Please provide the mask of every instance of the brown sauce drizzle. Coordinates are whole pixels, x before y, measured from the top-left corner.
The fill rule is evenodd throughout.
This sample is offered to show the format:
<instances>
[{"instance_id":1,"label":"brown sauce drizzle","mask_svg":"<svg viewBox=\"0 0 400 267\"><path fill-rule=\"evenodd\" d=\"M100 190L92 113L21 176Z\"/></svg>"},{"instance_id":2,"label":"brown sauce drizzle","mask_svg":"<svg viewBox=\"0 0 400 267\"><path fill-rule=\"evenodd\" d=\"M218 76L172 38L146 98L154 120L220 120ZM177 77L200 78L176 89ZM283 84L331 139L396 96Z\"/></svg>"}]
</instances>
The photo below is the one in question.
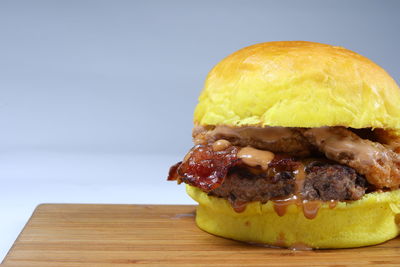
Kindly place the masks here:
<instances>
[{"instance_id":1,"label":"brown sauce drizzle","mask_svg":"<svg viewBox=\"0 0 400 267\"><path fill-rule=\"evenodd\" d=\"M305 167L303 163L300 163L297 169L294 173L295 173L295 194L297 197L297 199L301 199L302 195L301 196L301 191L303 187L306 176L305 169Z\"/></svg>"},{"instance_id":2,"label":"brown sauce drizzle","mask_svg":"<svg viewBox=\"0 0 400 267\"><path fill-rule=\"evenodd\" d=\"M217 152L220 151L224 150L230 146L231 146L231 143L229 141L222 139L219 140L213 143L212 148L213 146L213 150Z\"/></svg>"},{"instance_id":3,"label":"brown sauce drizzle","mask_svg":"<svg viewBox=\"0 0 400 267\"><path fill-rule=\"evenodd\" d=\"M333 209L337 206L338 202L339 201L334 200L330 200L329 203L329 208L332 209Z\"/></svg>"},{"instance_id":4,"label":"brown sauce drizzle","mask_svg":"<svg viewBox=\"0 0 400 267\"><path fill-rule=\"evenodd\" d=\"M282 232L280 232L277 238L277 239L273 245L273 246L280 247L286 247L286 241L285 234Z\"/></svg>"},{"instance_id":5,"label":"brown sauce drizzle","mask_svg":"<svg viewBox=\"0 0 400 267\"><path fill-rule=\"evenodd\" d=\"M295 195L294 195L289 198L285 199L277 199L273 200L273 205L274 209L278 216L282 217L286 214L287 210L290 205L294 204L301 207L304 215L307 219L313 219L317 216L319 208L321 207L322 203L323 202L319 200L309 201L300 199Z\"/></svg>"},{"instance_id":6,"label":"brown sauce drizzle","mask_svg":"<svg viewBox=\"0 0 400 267\"><path fill-rule=\"evenodd\" d=\"M317 200L315 201L311 201L303 200L302 204L303 212L304 216L308 219L313 219L317 216L318 212L319 209L321 205L321 201Z\"/></svg>"},{"instance_id":7,"label":"brown sauce drizzle","mask_svg":"<svg viewBox=\"0 0 400 267\"><path fill-rule=\"evenodd\" d=\"M209 127L199 126L194 126L192 133L195 141L203 142L203 139L207 137L213 139L223 137L232 137L240 139L253 139L262 141L268 143L276 142L278 140L282 138L289 137L292 135L292 129L285 127L259 127L255 126L233 127L220 125L210 129ZM201 135L203 137L196 138Z\"/></svg>"},{"instance_id":8,"label":"brown sauce drizzle","mask_svg":"<svg viewBox=\"0 0 400 267\"><path fill-rule=\"evenodd\" d=\"M309 201L303 199L302 190L306 176L305 169L305 165L301 162L300 162L293 172L295 176L295 189L294 194L288 197L276 198L272 200L274 210L277 215L281 217L285 215L289 206L294 204L302 208L304 216L308 219L314 219L317 215L323 201L318 200ZM263 172L268 169L270 163L275 157L274 153L268 151L256 149L248 146L240 149L237 154L237 157L241 159L244 164L253 167L260 166ZM212 145L212 149L216 152L225 150L232 145L228 140L221 139L216 141ZM231 205L235 212L239 213L244 212L248 203L237 201L230 201ZM332 209L336 207L338 201L332 200L329 203L329 208ZM184 159L190 157L191 153L188 153Z\"/></svg>"},{"instance_id":9,"label":"brown sauce drizzle","mask_svg":"<svg viewBox=\"0 0 400 267\"><path fill-rule=\"evenodd\" d=\"M276 198L271 200L273 204L273 208L277 215L281 217L285 215L289 206L294 204L301 208L306 219L314 219L318 214L318 212L322 204L322 200L304 200L301 192L303 187L306 176L305 170L305 166L303 163L299 163L297 168L293 172L295 175L295 190L294 194L287 197ZM245 202L231 201L231 205L235 212L241 213L245 210L248 203ZM332 209L336 207L338 201L332 200L329 203L329 208ZM266 165L258 163L260 161L256 161L258 164L252 162L252 165L257 166L263 165L266 166ZM240 150L247 153L244 147ZM293 248L295 250L305 250L301 249ZM265 167L262 169L265 170ZM239 153L238 156L240 158Z\"/></svg>"},{"instance_id":10,"label":"brown sauce drizzle","mask_svg":"<svg viewBox=\"0 0 400 267\"><path fill-rule=\"evenodd\" d=\"M296 195L293 195L288 198L277 199L273 200L273 206L275 211L277 215L281 217L285 215L287 211L288 206L292 204L297 204L298 202Z\"/></svg>"},{"instance_id":11,"label":"brown sauce drizzle","mask_svg":"<svg viewBox=\"0 0 400 267\"><path fill-rule=\"evenodd\" d=\"M314 219L318 214L320 208L324 202L320 200L304 200L301 191L303 187L306 175L305 170L304 164L300 163L294 172L295 176L295 190L294 194L287 197L283 197L271 199L273 206L274 210L278 216L283 217L287 212L287 210L290 205L295 205L302 209L305 218L310 219ZM235 211L239 213L245 211L247 203L234 201L236 202L231 202L232 207ZM294 245L297 245L289 248L295 250L310 250L311 248L299 243ZM330 209L334 209L337 206L338 202L337 200L331 200L327 203Z\"/></svg>"},{"instance_id":12,"label":"brown sauce drizzle","mask_svg":"<svg viewBox=\"0 0 400 267\"><path fill-rule=\"evenodd\" d=\"M232 200L231 205L232 207L235 212L240 213L244 212L246 208L248 203L247 202L233 201Z\"/></svg>"},{"instance_id":13,"label":"brown sauce drizzle","mask_svg":"<svg viewBox=\"0 0 400 267\"><path fill-rule=\"evenodd\" d=\"M341 153L346 153L357 154L362 163L369 164L375 164L374 160L380 152L376 147L370 145L370 143L361 138L357 139L350 135L345 136L338 134L332 134L332 127L322 127L318 128L314 128L307 130L315 136L316 144L323 147L329 153L337 155Z\"/></svg>"},{"instance_id":14,"label":"brown sauce drizzle","mask_svg":"<svg viewBox=\"0 0 400 267\"><path fill-rule=\"evenodd\" d=\"M264 170L264 171L268 169L268 164L272 161L274 157L273 153L268 151L256 149L249 146L242 148L239 151L237 156L247 165L252 167L259 166Z\"/></svg>"},{"instance_id":15,"label":"brown sauce drizzle","mask_svg":"<svg viewBox=\"0 0 400 267\"><path fill-rule=\"evenodd\" d=\"M283 198L273 199L273 205L274 209L278 216L284 216L286 213L289 205L295 204L299 207L301 207L304 215L307 219L314 219L317 215L320 207L323 202L319 200L309 201L303 199L301 190L302 190L305 178L306 177L304 164L300 163L296 170L294 171L295 175L295 190L294 194L289 197ZM329 206L333 209L336 205L336 201L333 205L331 201Z\"/></svg>"}]
</instances>

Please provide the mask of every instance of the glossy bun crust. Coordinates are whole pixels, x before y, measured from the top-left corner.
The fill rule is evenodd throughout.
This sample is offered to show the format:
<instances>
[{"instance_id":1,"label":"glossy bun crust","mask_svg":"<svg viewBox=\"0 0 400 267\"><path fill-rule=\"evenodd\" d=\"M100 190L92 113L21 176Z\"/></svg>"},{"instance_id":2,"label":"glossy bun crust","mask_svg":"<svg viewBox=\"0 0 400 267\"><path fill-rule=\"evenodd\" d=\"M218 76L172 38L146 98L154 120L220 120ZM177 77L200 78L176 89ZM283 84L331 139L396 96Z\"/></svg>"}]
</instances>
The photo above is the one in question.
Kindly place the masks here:
<instances>
[{"instance_id":1,"label":"glossy bun crust","mask_svg":"<svg viewBox=\"0 0 400 267\"><path fill-rule=\"evenodd\" d=\"M212 234L241 241L295 248L341 248L358 247L378 244L393 238L399 234L400 212L400 190L388 192L367 194L363 199L349 203L339 202L335 208L331 209L328 204L323 204L314 219L305 218L300 207L294 204L289 206L286 214L281 217L275 213L271 200L265 204L258 202L250 203L242 213L235 212L228 201L224 199L210 196L197 188L187 185L187 192L198 204L196 216L196 223L202 229Z\"/></svg>"},{"instance_id":2,"label":"glossy bun crust","mask_svg":"<svg viewBox=\"0 0 400 267\"><path fill-rule=\"evenodd\" d=\"M224 59L212 69L208 76L195 111L194 120L196 125L218 125L241 126L248 125L269 126L302 127L341 126L357 128L373 128L400 129L400 90L395 81L380 67L365 57L341 47L309 42L296 41L262 43L247 47L232 54Z\"/></svg>"}]
</instances>

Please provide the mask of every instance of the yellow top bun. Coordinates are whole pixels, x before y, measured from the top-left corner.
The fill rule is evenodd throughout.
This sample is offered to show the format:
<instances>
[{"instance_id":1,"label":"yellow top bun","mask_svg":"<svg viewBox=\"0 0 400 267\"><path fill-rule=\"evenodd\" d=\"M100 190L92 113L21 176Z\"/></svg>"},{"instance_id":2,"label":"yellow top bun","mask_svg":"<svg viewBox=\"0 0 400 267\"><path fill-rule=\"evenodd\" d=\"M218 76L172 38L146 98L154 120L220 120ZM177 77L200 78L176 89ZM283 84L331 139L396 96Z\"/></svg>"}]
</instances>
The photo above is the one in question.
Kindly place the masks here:
<instances>
[{"instance_id":1,"label":"yellow top bun","mask_svg":"<svg viewBox=\"0 0 400 267\"><path fill-rule=\"evenodd\" d=\"M298 41L284 41L262 43L247 47L232 54L215 66L208 75L194 115L194 122L199 125L258 126L307 127L336 126L343 126L357 128L373 128L400 129L400 90L395 81L380 67L368 59L345 48L310 42Z\"/></svg>"}]
</instances>

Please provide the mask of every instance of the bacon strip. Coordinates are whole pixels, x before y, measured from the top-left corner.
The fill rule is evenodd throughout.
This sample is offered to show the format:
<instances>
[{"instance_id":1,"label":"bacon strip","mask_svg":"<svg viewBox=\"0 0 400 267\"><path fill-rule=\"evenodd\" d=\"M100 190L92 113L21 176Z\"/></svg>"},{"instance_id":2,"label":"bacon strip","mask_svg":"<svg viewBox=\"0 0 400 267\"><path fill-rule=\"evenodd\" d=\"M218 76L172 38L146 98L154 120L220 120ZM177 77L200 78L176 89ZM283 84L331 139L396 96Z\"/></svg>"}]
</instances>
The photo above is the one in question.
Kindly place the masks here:
<instances>
[{"instance_id":1,"label":"bacon strip","mask_svg":"<svg viewBox=\"0 0 400 267\"><path fill-rule=\"evenodd\" d=\"M193 186L197 187L206 192L208 192L220 186L223 182L230 168L238 164L241 160L237 158L238 148L234 146L231 146L224 150L220 151L214 151L211 145L197 145L189 152L184 161L176 164L170 168L168 180L177 180L179 183L184 182Z\"/></svg>"},{"instance_id":2,"label":"bacon strip","mask_svg":"<svg viewBox=\"0 0 400 267\"><path fill-rule=\"evenodd\" d=\"M180 178L177 171L178 171L178 169L182 163L182 162L183 161L179 162L170 167L169 172L169 174L167 180L169 181L178 180L179 184L180 183L179 178Z\"/></svg>"}]
</instances>

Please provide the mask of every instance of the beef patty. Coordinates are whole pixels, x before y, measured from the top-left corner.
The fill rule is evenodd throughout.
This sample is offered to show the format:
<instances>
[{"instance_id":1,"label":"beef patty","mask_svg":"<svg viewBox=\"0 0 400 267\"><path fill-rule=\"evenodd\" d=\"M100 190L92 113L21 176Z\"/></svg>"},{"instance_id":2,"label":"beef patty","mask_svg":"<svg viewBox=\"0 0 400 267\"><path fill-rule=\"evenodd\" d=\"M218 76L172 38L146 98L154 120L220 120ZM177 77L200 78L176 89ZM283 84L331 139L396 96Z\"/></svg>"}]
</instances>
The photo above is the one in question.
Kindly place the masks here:
<instances>
[{"instance_id":1,"label":"beef patty","mask_svg":"<svg viewBox=\"0 0 400 267\"><path fill-rule=\"evenodd\" d=\"M357 174L355 170L347 166L323 161L313 161L305 166L305 176L302 188L297 188L295 173L293 170L284 170L279 168L274 171L255 173L248 168L241 166L232 167L222 185L208 193L210 195L227 199L232 203L245 203L253 201L258 201L265 203L269 200L275 198L288 197L294 194L301 194L302 199L311 200L321 200L325 201L334 200L342 201L349 200L358 200L365 194L369 186L365 178L361 175Z\"/></svg>"}]
</instances>

